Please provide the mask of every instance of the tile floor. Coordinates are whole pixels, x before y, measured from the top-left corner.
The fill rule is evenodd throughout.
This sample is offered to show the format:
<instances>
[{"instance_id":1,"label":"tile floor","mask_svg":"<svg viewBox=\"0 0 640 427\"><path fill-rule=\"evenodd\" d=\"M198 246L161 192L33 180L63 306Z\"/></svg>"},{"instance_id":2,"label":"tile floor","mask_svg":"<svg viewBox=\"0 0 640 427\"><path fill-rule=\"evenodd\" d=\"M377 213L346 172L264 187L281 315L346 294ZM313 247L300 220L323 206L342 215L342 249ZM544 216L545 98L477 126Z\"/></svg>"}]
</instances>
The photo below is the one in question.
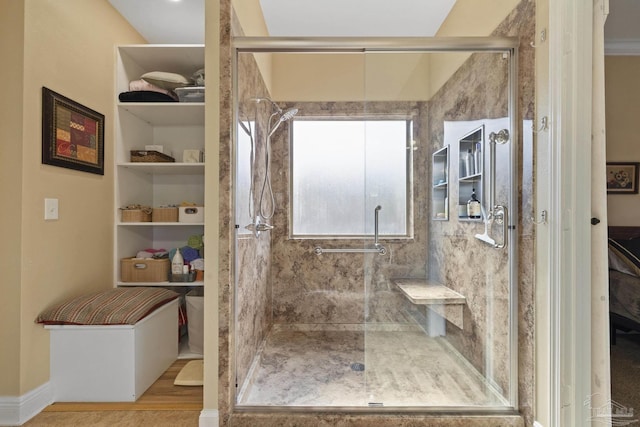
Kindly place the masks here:
<instances>
[{"instance_id":1,"label":"tile floor","mask_svg":"<svg viewBox=\"0 0 640 427\"><path fill-rule=\"evenodd\" d=\"M356 407L380 406L389 407L507 407L507 401L485 382L481 375L442 337L432 338L419 329L362 331L354 330L320 330L312 328L280 328L275 326L269 335L240 393L239 404L250 406L303 406ZM364 364L364 370L358 370L353 364Z\"/></svg>"}]
</instances>

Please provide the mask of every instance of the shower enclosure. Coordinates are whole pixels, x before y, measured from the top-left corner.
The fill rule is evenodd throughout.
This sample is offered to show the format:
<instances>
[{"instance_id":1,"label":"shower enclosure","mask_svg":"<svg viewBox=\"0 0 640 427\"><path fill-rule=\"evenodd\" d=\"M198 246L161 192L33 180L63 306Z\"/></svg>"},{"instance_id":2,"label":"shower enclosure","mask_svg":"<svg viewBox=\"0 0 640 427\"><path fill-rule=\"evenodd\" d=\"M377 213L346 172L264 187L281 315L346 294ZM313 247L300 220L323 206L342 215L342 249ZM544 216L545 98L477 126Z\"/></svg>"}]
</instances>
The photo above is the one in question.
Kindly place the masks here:
<instances>
[{"instance_id":1,"label":"shower enclosure","mask_svg":"<svg viewBox=\"0 0 640 427\"><path fill-rule=\"evenodd\" d=\"M515 117L517 41L505 38L441 39L284 39L236 38L233 73L235 110L233 177L236 240L235 244L231 368L235 375L235 409L299 408L324 410L513 412L517 406L517 176L518 128ZM480 215L470 215L466 208L472 192L480 204Z\"/></svg>"}]
</instances>

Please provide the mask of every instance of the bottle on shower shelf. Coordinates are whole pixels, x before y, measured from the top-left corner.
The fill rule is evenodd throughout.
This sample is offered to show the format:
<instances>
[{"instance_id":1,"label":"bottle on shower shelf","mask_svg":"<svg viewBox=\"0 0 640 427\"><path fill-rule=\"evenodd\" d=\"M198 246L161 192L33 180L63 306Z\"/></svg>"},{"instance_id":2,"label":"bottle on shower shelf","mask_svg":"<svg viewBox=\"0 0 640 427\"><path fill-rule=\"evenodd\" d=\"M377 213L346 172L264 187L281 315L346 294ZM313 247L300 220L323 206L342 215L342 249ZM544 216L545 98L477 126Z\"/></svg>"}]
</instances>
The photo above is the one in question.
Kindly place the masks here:
<instances>
[{"instance_id":1,"label":"bottle on shower shelf","mask_svg":"<svg viewBox=\"0 0 640 427\"><path fill-rule=\"evenodd\" d=\"M475 174L474 165L474 157L471 149L468 149L467 153L464 155L464 159L466 174L463 176L470 176Z\"/></svg>"},{"instance_id":2,"label":"bottle on shower shelf","mask_svg":"<svg viewBox=\"0 0 640 427\"><path fill-rule=\"evenodd\" d=\"M479 175L482 171L482 144L478 141L475 145L474 155L474 159L475 173Z\"/></svg>"},{"instance_id":3,"label":"bottle on shower shelf","mask_svg":"<svg viewBox=\"0 0 640 427\"><path fill-rule=\"evenodd\" d=\"M481 219L481 208L479 200L478 201L475 191L475 187L472 190L471 196L467 203L467 215L469 219Z\"/></svg>"},{"instance_id":4,"label":"bottle on shower shelf","mask_svg":"<svg viewBox=\"0 0 640 427\"><path fill-rule=\"evenodd\" d=\"M175 253L171 261L171 273L174 275L179 275L183 274L184 260L179 248L177 248Z\"/></svg>"}]
</instances>

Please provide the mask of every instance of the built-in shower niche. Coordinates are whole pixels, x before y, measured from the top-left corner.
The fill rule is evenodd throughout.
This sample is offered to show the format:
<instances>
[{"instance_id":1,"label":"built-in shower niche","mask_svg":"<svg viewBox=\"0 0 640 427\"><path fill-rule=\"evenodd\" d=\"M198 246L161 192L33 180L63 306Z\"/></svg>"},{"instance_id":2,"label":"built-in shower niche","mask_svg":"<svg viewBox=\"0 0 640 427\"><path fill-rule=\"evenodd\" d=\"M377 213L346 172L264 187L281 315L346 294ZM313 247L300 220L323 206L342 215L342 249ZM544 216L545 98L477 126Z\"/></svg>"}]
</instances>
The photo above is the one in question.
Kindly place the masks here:
<instances>
[{"instance_id":1,"label":"built-in shower niche","mask_svg":"<svg viewBox=\"0 0 640 427\"><path fill-rule=\"evenodd\" d=\"M484 162L484 125L463 136L458 142L458 206L466 207L474 192L481 206L484 206L483 168ZM467 208L459 208L457 212L458 219L462 221L481 221L483 217L469 217Z\"/></svg>"},{"instance_id":2,"label":"built-in shower niche","mask_svg":"<svg viewBox=\"0 0 640 427\"><path fill-rule=\"evenodd\" d=\"M432 158L432 195L431 200L432 220L449 220L449 147L446 146L433 153Z\"/></svg>"}]
</instances>

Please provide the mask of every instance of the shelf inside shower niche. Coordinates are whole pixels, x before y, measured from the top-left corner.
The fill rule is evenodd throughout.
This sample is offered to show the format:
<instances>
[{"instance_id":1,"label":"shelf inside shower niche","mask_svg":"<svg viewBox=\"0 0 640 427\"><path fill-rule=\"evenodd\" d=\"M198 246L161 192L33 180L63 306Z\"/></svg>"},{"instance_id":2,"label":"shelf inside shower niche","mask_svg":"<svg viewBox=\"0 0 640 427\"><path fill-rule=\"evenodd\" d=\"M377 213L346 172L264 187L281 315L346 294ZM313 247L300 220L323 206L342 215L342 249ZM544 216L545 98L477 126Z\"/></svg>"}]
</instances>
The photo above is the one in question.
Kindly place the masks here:
<instances>
[{"instance_id":1,"label":"shelf inside shower niche","mask_svg":"<svg viewBox=\"0 0 640 427\"><path fill-rule=\"evenodd\" d=\"M410 302L417 305L423 305L446 319L461 329L463 328L463 308L466 303L466 298L459 293L439 283L425 279L410 279L405 278L401 279L391 279Z\"/></svg>"}]
</instances>

